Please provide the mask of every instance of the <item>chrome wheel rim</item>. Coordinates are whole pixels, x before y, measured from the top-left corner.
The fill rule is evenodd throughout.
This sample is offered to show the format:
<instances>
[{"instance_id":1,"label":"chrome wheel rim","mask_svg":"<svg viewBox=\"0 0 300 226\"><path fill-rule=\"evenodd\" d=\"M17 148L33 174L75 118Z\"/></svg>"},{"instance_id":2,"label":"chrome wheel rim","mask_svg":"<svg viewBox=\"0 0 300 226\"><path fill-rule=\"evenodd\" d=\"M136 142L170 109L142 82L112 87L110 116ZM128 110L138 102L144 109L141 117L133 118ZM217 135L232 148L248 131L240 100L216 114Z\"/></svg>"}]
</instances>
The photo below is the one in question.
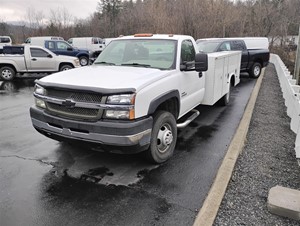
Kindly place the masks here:
<instances>
[{"instance_id":1,"label":"chrome wheel rim","mask_svg":"<svg viewBox=\"0 0 300 226\"><path fill-rule=\"evenodd\" d=\"M9 70L3 70L2 73L2 77L5 79L10 79L12 76L12 72Z\"/></svg>"},{"instance_id":2,"label":"chrome wheel rim","mask_svg":"<svg viewBox=\"0 0 300 226\"><path fill-rule=\"evenodd\" d=\"M159 130L157 137L157 147L159 152L161 153L165 153L169 148L173 141L173 135L172 130L170 125L166 123L167 124L162 125L160 129Z\"/></svg>"},{"instance_id":3,"label":"chrome wheel rim","mask_svg":"<svg viewBox=\"0 0 300 226\"><path fill-rule=\"evenodd\" d=\"M260 67L258 66L257 65L254 69L254 75L257 76L260 74Z\"/></svg>"},{"instance_id":4,"label":"chrome wheel rim","mask_svg":"<svg viewBox=\"0 0 300 226\"><path fill-rule=\"evenodd\" d=\"M83 66L87 65L87 61L88 63L87 59L83 58L81 59L80 60L80 64Z\"/></svg>"}]
</instances>

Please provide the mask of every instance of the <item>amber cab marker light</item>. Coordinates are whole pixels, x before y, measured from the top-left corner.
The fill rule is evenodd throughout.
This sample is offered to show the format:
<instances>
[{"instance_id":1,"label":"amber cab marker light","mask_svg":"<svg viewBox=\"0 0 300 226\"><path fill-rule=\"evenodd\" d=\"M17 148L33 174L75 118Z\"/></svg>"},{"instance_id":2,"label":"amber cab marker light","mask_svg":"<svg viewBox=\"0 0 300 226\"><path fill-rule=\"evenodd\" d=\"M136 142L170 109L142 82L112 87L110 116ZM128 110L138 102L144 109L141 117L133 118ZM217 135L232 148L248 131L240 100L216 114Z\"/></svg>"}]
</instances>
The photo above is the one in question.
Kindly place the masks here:
<instances>
[{"instance_id":1,"label":"amber cab marker light","mask_svg":"<svg viewBox=\"0 0 300 226\"><path fill-rule=\"evenodd\" d=\"M134 37L151 37L154 35L150 33L142 33L140 34L135 34Z\"/></svg>"}]
</instances>

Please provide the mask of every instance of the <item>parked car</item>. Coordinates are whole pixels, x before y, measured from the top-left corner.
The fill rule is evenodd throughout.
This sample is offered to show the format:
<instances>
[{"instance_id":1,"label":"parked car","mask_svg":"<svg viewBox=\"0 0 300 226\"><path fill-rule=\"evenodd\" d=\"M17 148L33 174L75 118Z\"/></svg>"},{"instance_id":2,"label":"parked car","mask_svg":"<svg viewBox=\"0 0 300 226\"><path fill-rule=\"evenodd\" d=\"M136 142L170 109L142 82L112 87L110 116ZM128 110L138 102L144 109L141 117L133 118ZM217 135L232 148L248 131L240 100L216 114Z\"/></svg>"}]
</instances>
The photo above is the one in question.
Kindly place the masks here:
<instances>
[{"instance_id":1,"label":"parked car","mask_svg":"<svg viewBox=\"0 0 300 226\"><path fill-rule=\"evenodd\" d=\"M105 46L102 39L98 37L73 37L68 40L68 43L74 47L82 49L88 50L90 55L90 60L93 62L103 50L105 47Z\"/></svg>"},{"instance_id":2,"label":"parked car","mask_svg":"<svg viewBox=\"0 0 300 226\"><path fill-rule=\"evenodd\" d=\"M78 58L80 62L81 66L85 66L89 64L89 52L86 50L80 49L73 47L68 43L61 38L59 37L54 37L46 36L44 37L30 37L32 38L26 40L25 44L35 45L39 46L44 47L50 50L54 53L60 55L73 56Z\"/></svg>"},{"instance_id":3,"label":"parked car","mask_svg":"<svg viewBox=\"0 0 300 226\"><path fill-rule=\"evenodd\" d=\"M0 36L0 55L3 51L3 47L8 45L12 45L12 41L10 37L11 36Z\"/></svg>"},{"instance_id":4,"label":"parked car","mask_svg":"<svg viewBox=\"0 0 300 226\"><path fill-rule=\"evenodd\" d=\"M249 73L250 77L257 78L260 76L262 68L267 66L269 60L270 54L268 49L269 45L268 39L263 37L249 37L245 38L218 38L198 39L196 42L200 51L206 53L225 51L242 51L241 66L241 71Z\"/></svg>"},{"instance_id":5,"label":"parked car","mask_svg":"<svg viewBox=\"0 0 300 226\"><path fill-rule=\"evenodd\" d=\"M0 54L0 77L4 80L8 81L13 80L17 73L23 74L26 73L50 73L67 70L77 67L80 67L79 61L76 57L64 56L57 55L45 48L38 46L24 45L26 46L5 46L3 49L3 54Z\"/></svg>"}]
</instances>

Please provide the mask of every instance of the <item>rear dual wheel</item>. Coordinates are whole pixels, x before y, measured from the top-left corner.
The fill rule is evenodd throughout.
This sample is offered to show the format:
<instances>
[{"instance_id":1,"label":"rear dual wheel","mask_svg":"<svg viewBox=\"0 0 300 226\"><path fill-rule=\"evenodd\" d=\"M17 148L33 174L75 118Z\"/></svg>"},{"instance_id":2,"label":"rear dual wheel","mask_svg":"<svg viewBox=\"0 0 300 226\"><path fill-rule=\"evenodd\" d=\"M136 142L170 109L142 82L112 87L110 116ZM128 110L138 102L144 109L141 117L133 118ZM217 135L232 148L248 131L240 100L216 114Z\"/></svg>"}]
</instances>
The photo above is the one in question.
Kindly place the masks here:
<instances>
[{"instance_id":1,"label":"rear dual wheel","mask_svg":"<svg viewBox=\"0 0 300 226\"><path fill-rule=\"evenodd\" d=\"M225 106L229 104L230 100L231 86L230 82L229 85L229 87L228 91L220 100L220 104L221 106Z\"/></svg>"}]
</instances>

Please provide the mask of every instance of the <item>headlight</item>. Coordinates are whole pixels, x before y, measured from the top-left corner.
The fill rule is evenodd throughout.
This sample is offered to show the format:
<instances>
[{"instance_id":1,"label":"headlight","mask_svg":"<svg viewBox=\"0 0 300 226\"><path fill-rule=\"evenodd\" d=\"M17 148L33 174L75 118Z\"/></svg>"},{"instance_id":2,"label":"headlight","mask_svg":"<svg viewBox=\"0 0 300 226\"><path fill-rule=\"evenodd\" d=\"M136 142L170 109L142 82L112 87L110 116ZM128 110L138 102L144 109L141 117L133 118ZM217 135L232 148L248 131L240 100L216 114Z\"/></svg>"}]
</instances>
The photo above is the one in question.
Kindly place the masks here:
<instances>
[{"instance_id":1,"label":"headlight","mask_svg":"<svg viewBox=\"0 0 300 226\"><path fill-rule=\"evenodd\" d=\"M40 99L36 98L35 99L35 104L37 107L44 108L45 110L46 106L46 105L44 101Z\"/></svg>"},{"instance_id":2,"label":"headlight","mask_svg":"<svg viewBox=\"0 0 300 226\"><path fill-rule=\"evenodd\" d=\"M130 111L120 111L110 110L106 110L105 113L106 118L121 119L129 119L130 113Z\"/></svg>"},{"instance_id":3,"label":"headlight","mask_svg":"<svg viewBox=\"0 0 300 226\"><path fill-rule=\"evenodd\" d=\"M41 95L45 95L45 91L46 91L44 88L37 84L36 83L34 90L35 93Z\"/></svg>"},{"instance_id":4,"label":"headlight","mask_svg":"<svg viewBox=\"0 0 300 226\"><path fill-rule=\"evenodd\" d=\"M123 94L119 95L116 95L108 96L107 100L107 104L115 104L120 105L124 104L125 105L134 104L135 96L135 94Z\"/></svg>"},{"instance_id":5,"label":"headlight","mask_svg":"<svg viewBox=\"0 0 300 226\"><path fill-rule=\"evenodd\" d=\"M111 105L111 109L107 110L105 110L104 116L105 118L118 119L134 119L135 117L134 103L135 101L135 94L119 94L121 95L116 95L108 96L107 99L106 104L107 104ZM113 105L116 105L116 109L114 109Z\"/></svg>"}]
</instances>

